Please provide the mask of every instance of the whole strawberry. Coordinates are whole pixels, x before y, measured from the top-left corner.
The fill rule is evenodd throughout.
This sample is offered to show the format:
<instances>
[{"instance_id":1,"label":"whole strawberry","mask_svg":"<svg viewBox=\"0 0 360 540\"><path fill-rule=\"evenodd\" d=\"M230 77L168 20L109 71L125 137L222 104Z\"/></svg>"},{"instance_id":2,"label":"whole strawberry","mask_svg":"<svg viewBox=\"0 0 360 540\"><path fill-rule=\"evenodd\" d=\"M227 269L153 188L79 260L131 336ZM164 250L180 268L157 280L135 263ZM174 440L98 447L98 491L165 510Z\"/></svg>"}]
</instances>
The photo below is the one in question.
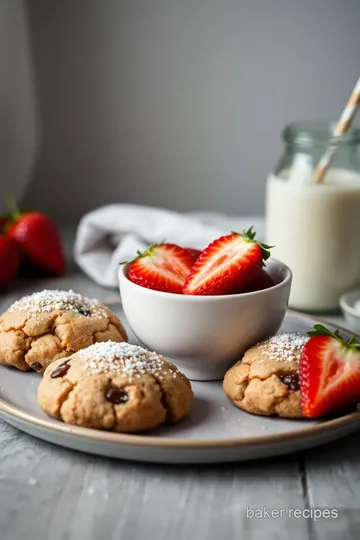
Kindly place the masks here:
<instances>
[{"instance_id":1,"label":"whole strawberry","mask_svg":"<svg viewBox=\"0 0 360 540\"><path fill-rule=\"evenodd\" d=\"M313 331L309 332L310 340L305 344L299 364L299 374L303 413L308 417L316 417L339 411L360 401L360 344L353 338L346 341L340 336L338 331L332 332L318 323Z\"/></svg>"},{"instance_id":2,"label":"whole strawberry","mask_svg":"<svg viewBox=\"0 0 360 540\"><path fill-rule=\"evenodd\" d=\"M251 228L241 234L235 232L217 239L210 244L198 257L185 282L183 289L184 294L191 295L221 295L245 292L261 277L263 263L270 255L270 246L262 244L255 239L256 234Z\"/></svg>"},{"instance_id":3,"label":"whole strawberry","mask_svg":"<svg viewBox=\"0 0 360 540\"><path fill-rule=\"evenodd\" d=\"M19 253L18 249L16 245L10 238L5 235L0 235L0 286L5 285L13 279L17 273L19 267L20 259Z\"/></svg>"},{"instance_id":4,"label":"whole strawberry","mask_svg":"<svg viewBox=\"0 0 360 540\"><path fill-rule=\"evenodd\" d=\"M12 210L11 223L6 225L7 236L13 240L24 258L42 270L54 275L61 275L65 273L66 269L66 265L60 238L58 231L53 221L47 216L41 212L35 211L20 213L11 199L7 201Z\"/></svg>"}]
</instances>

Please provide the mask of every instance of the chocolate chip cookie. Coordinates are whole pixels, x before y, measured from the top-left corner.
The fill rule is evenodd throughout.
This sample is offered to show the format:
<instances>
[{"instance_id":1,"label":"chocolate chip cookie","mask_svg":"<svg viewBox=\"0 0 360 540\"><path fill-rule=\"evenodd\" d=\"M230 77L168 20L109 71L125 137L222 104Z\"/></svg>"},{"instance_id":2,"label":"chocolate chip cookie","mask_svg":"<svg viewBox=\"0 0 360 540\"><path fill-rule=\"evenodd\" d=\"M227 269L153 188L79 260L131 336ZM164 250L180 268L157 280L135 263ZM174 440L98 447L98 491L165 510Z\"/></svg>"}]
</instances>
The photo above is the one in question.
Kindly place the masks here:
<instances>
[{"instance_id":1,"label":"chocolate chip cookie","mask_svg":"<svg viewBox=\"0 0 360 540\"><path fill-rule=\"evenodd\" d=\"M23 371L31 369L41 372L55 360L67 357L77 351L94 343L110 340L120 342L127 340L126 332L116 315L104 305L100 304L97 300L84 297L71 291L45 290L22 298L16 302L4 313L0 317L0 364L11 366Z\"/></svg>"},{"instance_id":2,"label":"chocolate chip cookie","mask_svg":"<svg viewBox=\"0 0 360 540\"><path fill-rule=\"evenodd\" d=\"M223 383L223 387L226 395L238 407L250 413L261 415L277 415L282 417L299 418L304 416L302 412L298 372L298 363L303 348L309 337L293 333L288 334L284 333L274 336L267 340L256 345L247 351L242 359L238 362L226 373Z\"/></svg>"},{"instance_id":3,"label":"chocolate chip cookie","mask_svg":"<svg viewBox=\"0 0 360 540\"><path fill-rule=\"evenodd\" d=\"M38 388L38 403L48 415L62 419L65 423L85 427L131 433L150 430L165 422L175 423L182 419L190 410L193 397L190 382L177 368L155 352L148 351L139 346L109 341L105 343L98 343L76 353L65 361L57 360L47 368Z\"/></svg>"}]
</instances>

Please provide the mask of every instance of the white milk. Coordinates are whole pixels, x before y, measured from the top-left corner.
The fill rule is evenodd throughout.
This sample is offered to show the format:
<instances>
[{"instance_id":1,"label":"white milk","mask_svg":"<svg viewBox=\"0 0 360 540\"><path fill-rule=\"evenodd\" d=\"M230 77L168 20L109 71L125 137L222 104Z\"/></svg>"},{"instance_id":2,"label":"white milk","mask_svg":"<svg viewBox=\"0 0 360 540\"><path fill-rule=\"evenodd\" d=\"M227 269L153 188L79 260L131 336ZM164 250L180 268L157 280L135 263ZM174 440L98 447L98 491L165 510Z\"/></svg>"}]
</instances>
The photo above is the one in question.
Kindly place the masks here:
<instances>
[{"instance_id":1,"label":"white milk","mask_svg":"<svg viewBox=\"0 0 360 540\"><path fill-rule=\"evenodd\" d=\"M317 311L332 310L338 308L339 295L347 290L360 286L360 175L343 169L332 169L327 174L326 179L322 184L308 183L301 184L288 181L289 171L283 171L277 176L270 176L267 183L266 213L267 217L267 243L277 246L272 250L273 256L285 262L293 271L293 282L289 305L299 309Z\"/></svg>"}]
</instances>

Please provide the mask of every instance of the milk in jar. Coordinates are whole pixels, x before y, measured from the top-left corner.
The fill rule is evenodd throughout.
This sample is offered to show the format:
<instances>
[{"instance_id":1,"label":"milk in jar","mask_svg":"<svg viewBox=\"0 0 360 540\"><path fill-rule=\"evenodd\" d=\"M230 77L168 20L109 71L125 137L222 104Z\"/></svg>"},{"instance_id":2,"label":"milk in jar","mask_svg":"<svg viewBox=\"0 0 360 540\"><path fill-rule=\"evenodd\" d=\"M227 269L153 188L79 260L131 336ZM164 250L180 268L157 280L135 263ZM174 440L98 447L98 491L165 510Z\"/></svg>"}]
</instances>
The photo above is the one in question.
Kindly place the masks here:
<instances>
[{"instance_id":1,"label":"milk in jar","mask_svg":"<svg viewBox=\"0 0 360 540\"><path fill-rule=\"evenodd\" d=\"M327 173L323 182L317 184L313 179L313 171L322 152L326 147L326 130L322 143L317 141L310 129L314 139L306 148L293 144L293 156L284 160L274 174L270 175L267 181L266 196L266 242L275 246L272 250L272 255L286 263L293 271L293 282L288 306L301 310L318 311L330 311L338 308L339 297L343 292L360 286L360 171L356 168L358 146L360 138L357 130L345 137L338 149L339 155Z\"/></svg>"}]
</instances>

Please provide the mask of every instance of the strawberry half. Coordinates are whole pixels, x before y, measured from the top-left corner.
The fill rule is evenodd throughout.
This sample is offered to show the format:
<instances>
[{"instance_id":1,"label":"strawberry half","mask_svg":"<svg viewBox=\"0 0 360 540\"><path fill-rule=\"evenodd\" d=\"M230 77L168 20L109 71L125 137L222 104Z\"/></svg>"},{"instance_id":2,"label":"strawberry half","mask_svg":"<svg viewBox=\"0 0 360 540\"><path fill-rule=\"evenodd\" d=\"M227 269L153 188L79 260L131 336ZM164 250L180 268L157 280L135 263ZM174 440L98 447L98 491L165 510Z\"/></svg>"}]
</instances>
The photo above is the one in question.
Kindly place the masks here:
<instances>
[{"instance_id":1,"label":"strawberry half","mask_svg":"<svg viewBox=\"0 0 360 540\"><path fill-rule=\"evenodd\" d=\"M299 364L299 374L303 413L308 417L317 417L341 410L360 401L360 344L356 342L354 338L346 341L340 336L338 331L332 332L322 325L315 325L315 330L308 333L312 338L305 344Z\"/></svg>"},{"instance_id":2,"label":"strawberry half","mask_svg":"<svg viewBox=\"0 0 360 540\"><path fill-rule=\"evenodd\" d=\"M191 269L195 260L195 255L188 249L183 248L174 244L166 243L153 245L143 253L138 252L138 257L129 263L128 278L133 282L143 287L151 289L165 292L181 294L185 280Z\"/></svg>"},{"instance_id":3,"label":"strawberry half","mask_svg":"<svg viewBox=\"0 0 360 540\"><path fill-rule=\"evenodd\" d=\"M257 278L255 282L252 283L250 287L247 288L245 292L253 292L263 290L274 286L275 284L274 280L272 278L266 271L262 269L261 272Z\"/></svg>"},{"instance_id":4,"label":"strawberry half","mask_svg":"<svg viewBox=\"0 0 360 540\"><path fill-rule=\"evenodd\" d=\"M200 256L201 252L202 251L194 248L183 248L193 257L194 261Z\"/></svg>"},{"instance_id":5,"label":"strawberry half","mask_svg":"<svg viewBox=\"0 0 360 540\"><path fill-rule=\"evenodd\" d=\"M254 283L261 274L263 263L270 255L270 247L255 240L256 233L252 231L252 227L241 234L233 232L229 235L223 236L213 242L204 250L196 261L185 283L183 290L184 294L193 295L223 295L243 292Z\"/></svg>"}]
</instances>

